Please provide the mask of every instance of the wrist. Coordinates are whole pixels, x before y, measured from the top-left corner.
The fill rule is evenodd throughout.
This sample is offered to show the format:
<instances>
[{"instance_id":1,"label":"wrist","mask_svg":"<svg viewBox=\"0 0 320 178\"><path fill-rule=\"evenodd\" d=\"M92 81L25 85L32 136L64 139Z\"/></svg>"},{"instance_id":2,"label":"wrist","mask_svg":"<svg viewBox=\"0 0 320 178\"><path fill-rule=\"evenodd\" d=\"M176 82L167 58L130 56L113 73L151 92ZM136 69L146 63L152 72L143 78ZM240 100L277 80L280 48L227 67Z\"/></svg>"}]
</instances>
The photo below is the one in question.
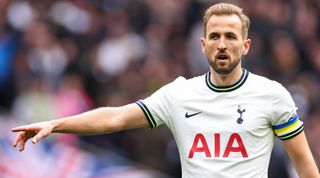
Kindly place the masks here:
<instances>
[{"instance_id":1,"label":"wrist","mask_svg":"<svg viewBox=\"0 0 320 178\"><path fill-rule=\"evenodd\" d=\"M52 132L51 130L52 133L57 132L59 132L59 130L61 123L60 119L57 119L49 121L50 126L51 124Z\"/></svg>"}]
</instances>

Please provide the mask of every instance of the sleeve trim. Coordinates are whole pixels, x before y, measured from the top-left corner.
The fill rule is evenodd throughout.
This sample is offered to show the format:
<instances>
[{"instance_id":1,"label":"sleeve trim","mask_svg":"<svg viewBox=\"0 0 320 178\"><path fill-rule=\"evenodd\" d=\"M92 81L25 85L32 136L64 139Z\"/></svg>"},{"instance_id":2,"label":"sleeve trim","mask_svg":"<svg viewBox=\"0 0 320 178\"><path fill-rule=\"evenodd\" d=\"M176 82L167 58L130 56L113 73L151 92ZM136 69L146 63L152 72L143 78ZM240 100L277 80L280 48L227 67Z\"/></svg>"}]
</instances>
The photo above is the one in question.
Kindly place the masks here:
<instances>
[{"instance_id":1,"label":"sleeve trim","mask_svg":"<svg viewBox=\"0 0 320 178\"><path fill-rule=\"evenodd\" d=\"M293 132L282 136L280 136L278 137L282 140L287 140L294 137L298 135L304 130L304 126L302 124L300 127Z\"/></svg>"},{"instance_id":2,"label":"sleeve trim","mask_svg":"<svg viewBox=\"0 0 320 178\"><path fill-rule=\"evenodd\" d=\"M149 123L149 126L151 129L156 127L157 125L150 111L144 103L140 100L135 102L142 110Z\"/></svg>"}]
</instances>

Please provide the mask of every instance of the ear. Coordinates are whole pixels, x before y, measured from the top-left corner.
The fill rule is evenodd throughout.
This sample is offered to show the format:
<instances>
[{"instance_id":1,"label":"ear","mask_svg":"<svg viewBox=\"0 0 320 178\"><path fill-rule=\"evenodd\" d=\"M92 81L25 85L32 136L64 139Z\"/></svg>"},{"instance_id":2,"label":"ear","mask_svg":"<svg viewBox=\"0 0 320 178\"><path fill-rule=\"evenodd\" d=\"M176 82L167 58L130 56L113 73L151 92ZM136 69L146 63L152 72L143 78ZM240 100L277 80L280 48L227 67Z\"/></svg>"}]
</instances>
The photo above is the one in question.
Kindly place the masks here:
<instances>
[{"instance_id":1,"label":"ear","mask_svg":"<svg viewBox=\"0 0 320 178\"><path fill-rule=\"evenodd\" d=\"M201 37L200 40L201 47L203 55L204 53L205 55L207 51L206 50L206 42L205 38Z\"/></svg>"},{"instance_id":2,"label":"ear","mask_svg":"<svg viewBox=\"0 0 320 178\"><path fill-rule=\"evenodd\" d=\"M244 39L244 44L242 52L244 56L245 55L249 52L249 51L251 44L251 39L246 39L245 41Z\"/></svg>"}]
</instances>

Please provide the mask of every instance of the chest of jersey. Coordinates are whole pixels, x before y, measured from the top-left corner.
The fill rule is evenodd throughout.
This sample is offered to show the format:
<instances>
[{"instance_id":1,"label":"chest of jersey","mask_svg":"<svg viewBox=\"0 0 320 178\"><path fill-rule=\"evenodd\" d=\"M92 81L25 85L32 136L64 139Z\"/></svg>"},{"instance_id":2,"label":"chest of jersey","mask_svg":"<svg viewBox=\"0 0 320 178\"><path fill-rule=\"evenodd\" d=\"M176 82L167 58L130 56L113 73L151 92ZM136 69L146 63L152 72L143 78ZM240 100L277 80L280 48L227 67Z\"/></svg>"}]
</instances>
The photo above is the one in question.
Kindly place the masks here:
<instances>
[{"instance_id":1,"label":"chest of jersey","mask_svg":"<svg viewBox=\"0 0 320 178\"><path fill-rule=\"evenodd\" d=\"M268 148L272 146L273 134L268 118L266 114L267 106L261 96L252 93L245 93L234 92L230 93L220 93L209 95L204 98L198 98L190 96L184 99L180 106L174 114L174 118L170 124L177 142L184 147L179 148L190 160L198 157L203 158L246 158L256 154L257 147Z\"/></svg>"}]
</instances>

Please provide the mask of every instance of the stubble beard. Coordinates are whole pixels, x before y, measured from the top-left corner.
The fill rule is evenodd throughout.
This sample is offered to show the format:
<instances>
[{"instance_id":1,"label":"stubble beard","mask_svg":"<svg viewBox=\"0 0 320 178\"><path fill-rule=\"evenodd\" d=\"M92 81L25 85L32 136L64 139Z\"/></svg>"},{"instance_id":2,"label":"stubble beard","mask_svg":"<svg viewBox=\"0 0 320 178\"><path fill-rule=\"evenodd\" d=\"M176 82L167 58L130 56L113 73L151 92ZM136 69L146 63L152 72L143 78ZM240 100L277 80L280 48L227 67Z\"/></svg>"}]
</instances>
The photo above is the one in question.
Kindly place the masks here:
<instances>
[{"instance_id":1,"label":"stubble beard","mask_svg":"<svg viewBox=\"0 0 320 178\"><path fill-rule=\"evenodd\" d=\"M238 59L233 61L230 61L230 59L226 59L228 60L226 64L218 64L217 60L211 60L208 55L207 57L208 61L212 69L217 73L221 75L227 75L231 73L237 66L240 62L242 60Z\"/></svg>"}]
</instances>

